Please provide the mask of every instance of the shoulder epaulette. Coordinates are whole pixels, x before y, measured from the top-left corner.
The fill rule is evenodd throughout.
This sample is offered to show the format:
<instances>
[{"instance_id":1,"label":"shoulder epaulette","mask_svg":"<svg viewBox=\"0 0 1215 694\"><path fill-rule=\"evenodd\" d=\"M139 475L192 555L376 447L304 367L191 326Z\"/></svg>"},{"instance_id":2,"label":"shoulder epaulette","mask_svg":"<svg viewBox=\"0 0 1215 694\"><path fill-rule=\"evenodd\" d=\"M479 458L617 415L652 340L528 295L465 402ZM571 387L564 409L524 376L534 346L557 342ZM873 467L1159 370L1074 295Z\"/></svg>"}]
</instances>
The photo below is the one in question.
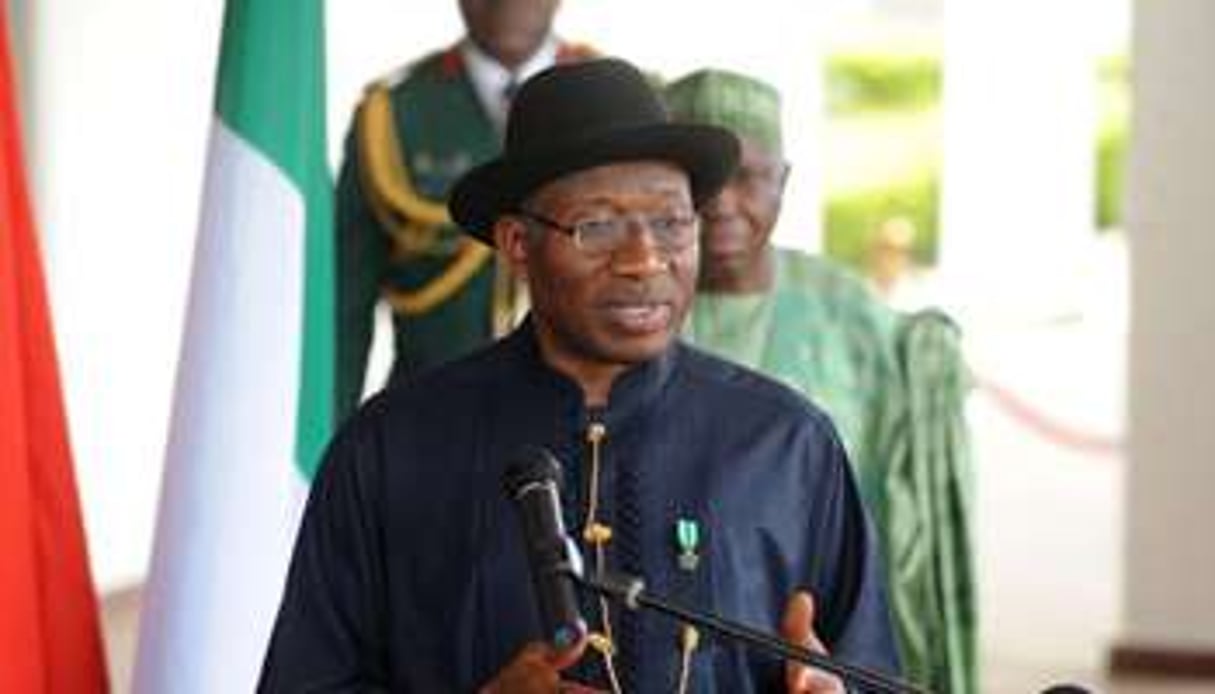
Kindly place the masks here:
<instances>
[{"instance_id":1,"label":"shoulder epaulette","mask_svg":"<svg viewBox=\"0 0 1215 694\"><path fill-rule=\"evenodd\" d=\"M407 63L397 67L390 71L377 77L364 86L364 93L368 93L374 89L379 88L391 89L395 87L405 80L411 73L416 63Z\"/></svg>"},{"instance_id":2,"label":"shoulder epaulette","mask_svg":"<svg viewBox=\"0 0 1215 694\"><path fill-rule=\"evenodd\" d=\"M448 48L431 52L420 58L398 66L370 81L364 88L364 94L379 88L391 90L400 85L412 76L432 69L444 77L452 77L460 75L463 69L463 61L459 51L459 43Z\"/></svg>"},{"instance_id":3,"label":"shoulder epaulette","mask_svg":"<svg viewBox=\"0 0 1215 694\"><path fill-rule=\"evenodd\" d=\"M460 44L457 43L442 52L439 58L440 75L449 79L454 79L460 77L464 71L464 59L460 49Z\"/></svg>"}]
</instances>

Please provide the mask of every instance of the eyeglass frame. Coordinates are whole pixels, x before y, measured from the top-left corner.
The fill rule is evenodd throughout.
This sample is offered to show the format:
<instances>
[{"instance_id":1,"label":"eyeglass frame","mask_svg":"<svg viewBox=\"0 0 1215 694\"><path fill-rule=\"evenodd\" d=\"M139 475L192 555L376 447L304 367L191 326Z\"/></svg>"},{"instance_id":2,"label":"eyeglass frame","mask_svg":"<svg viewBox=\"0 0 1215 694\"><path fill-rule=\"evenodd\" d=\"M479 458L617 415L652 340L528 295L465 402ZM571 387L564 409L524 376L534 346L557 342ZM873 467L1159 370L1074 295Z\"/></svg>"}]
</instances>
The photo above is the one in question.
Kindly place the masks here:
<instances>
[{"instance_id":1,"label":"eyeglass frame","mask_svg":"<svg viewBox=\"0 0 1215 694\"><path fill-rule=\"evenodd\" d=\"M657 246L665 253L676 253L682 251L695 244L701 219L697 212L670 214L663 212L649 214L639 212L616 214L606 218L584 219L568 224L561 223L547 216L522 207L516 207L511 213L524 219L566 234L582 252L591 255L609 255L616 252L627 240L629 231L633 222L638 222L652 237ZM586 224L603 224L608 223L623 223L623 234L618 241L604 248L588 248L584 236ZM682 227L689 228L692 232L687 240L679 243L673 242L656 226L656 220L661 220L665 217Z\"/></svg>"}]
</instances>

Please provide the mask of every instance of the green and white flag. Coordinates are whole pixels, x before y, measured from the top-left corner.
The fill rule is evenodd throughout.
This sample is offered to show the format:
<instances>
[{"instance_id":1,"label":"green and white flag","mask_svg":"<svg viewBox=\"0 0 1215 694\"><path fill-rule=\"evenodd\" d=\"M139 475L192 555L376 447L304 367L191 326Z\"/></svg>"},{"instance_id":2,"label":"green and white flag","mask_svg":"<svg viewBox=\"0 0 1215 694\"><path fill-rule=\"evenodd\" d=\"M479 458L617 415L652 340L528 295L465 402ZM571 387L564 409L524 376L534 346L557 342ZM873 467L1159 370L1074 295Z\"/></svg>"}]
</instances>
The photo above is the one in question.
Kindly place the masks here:
<instances>
[{"instance_id":1,"label":"green and white flag","mask_svg":"<svg viewBox=\"0 0 1215 694\"><path fill-rule=\"evenodd\" d=\"M203 693L253 691L277 608L308 483L331 431L333 322L332 190L326 161L323 0L229 0L226 5L201 224L197 240L150 574L144 590L135 692Z\"/></svg>"}]
</instances>

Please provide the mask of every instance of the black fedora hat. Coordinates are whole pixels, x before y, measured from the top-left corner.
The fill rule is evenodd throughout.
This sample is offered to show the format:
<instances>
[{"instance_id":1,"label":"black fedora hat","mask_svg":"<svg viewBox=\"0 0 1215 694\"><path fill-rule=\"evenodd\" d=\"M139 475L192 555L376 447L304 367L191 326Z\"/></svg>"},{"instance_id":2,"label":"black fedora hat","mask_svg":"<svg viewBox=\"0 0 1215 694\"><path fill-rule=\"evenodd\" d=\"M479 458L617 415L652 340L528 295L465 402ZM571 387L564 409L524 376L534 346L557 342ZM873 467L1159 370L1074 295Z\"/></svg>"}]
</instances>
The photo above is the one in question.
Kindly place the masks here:
<instances>
[{"instance_id":1,"label":"black fedora hat","mask_svg":"<svg viewBox=\"0 0 1215 694\"><path fill-rule=\"evenodd\" d=\"M455 183L448 205L453 220L469 233L492 245L492 226L498 217L515 209L522 199L544 184L565 174L614 162L655 159L672 162L688 172L693 200L699 203L714 195L731 175L738 161L738 141L730 131L714 126L672 123L663 102L638 69L623 60L607 58L551 67L524 83L515 97L508 119L505 146L502 155L469 171Z\"/></svg>"}]
</instances>

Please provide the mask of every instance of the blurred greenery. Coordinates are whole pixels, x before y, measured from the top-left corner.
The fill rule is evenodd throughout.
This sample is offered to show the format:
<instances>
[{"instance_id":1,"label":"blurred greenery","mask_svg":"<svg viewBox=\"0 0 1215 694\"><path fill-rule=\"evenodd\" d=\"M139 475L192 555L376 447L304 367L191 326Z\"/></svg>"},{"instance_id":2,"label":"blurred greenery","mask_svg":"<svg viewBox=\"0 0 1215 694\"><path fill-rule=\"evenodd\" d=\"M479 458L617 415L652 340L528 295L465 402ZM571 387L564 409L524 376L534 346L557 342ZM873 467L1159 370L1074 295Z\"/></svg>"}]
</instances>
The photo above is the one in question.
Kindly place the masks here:
<instances>
[{"instance_id":1,"label":"blurred greenery","mask_svg":"<svg viewBox=\"0 0 1215 694\"><path fill-rule=\"evenodd\" d=\"M939 57L931 54L887 53L845 53L828 57L825 76L827 92L826 190L824 216L824 250L828 255L861 269L864 265L870 244L881 222L897 215L911 220L917 232L912 252L920 263L933 263L937 254L939 179L941 144L939 120L941 73Z\"/></svg>"},{"instance_id":2,"label":"blurred greenery","mask_svg":"<svg viewBox=\"0 0 1215 694\"><path fill-rule=\"evenodd\" d=\"M1129 61L1126 55L1102 57L1098 65L1098 102L1099 116L1096 155L1096 218L1098 229L1102 231L1120 227L1122 219L1122 202L1130 117L1130 76Z\"/></svg>"},{"instance_id":3,"label":"blurred greenery","mask_svg":"<svg viewBox=\"0 0 1215 694\"><path fill-rule=\"evenodd\" d=\"M867 53L863 54L835 54L826 59L826 81L828 114L839 115L874 110L915 110L934 106L939 102L941 89L941 68L939 59L936 55L916 54Z\"/></svg>"},{"instance_id":4,"label":"blurred greenery","mask_svg":"<svg viewBox=\"0 0 1215 694\"><path fill-rule=\"evenodd\" d=\"M933 263L938 255L941 141L940 134L940 100L942 81L939 56L931 54L848 53L829 56L826 62L827 111L826 172L826 197L824 215L824 243L827 254L856 266L863 266L869 243L881 222L896 215L909 218L918 230L913 252L918 262ZM1121 202L1129 123L1129 62L1125 54L1103 58L1097 66L1099 119L1094 146L1096 184L1095 219L1098 229L1116 228L1121 223Z\"/></svg>"},{"instance_id":5,"label":"blurred greenery","mask_svg":"<svg viewBox=\"0 0 1215 694\"><path fill-rule=\"evenodd\" d=\"M912 255L919 264L931 264L936 260L937 246L936 231L939 227L939 176L933 170L917 177L893 181L871 188L836 192L828 197L825 214L825 251L830 256L857 267L864 266L868 249L879 226L883 221L895 217L906 217L919 232L914 240Z\"/></svg>"}]
</instances>

